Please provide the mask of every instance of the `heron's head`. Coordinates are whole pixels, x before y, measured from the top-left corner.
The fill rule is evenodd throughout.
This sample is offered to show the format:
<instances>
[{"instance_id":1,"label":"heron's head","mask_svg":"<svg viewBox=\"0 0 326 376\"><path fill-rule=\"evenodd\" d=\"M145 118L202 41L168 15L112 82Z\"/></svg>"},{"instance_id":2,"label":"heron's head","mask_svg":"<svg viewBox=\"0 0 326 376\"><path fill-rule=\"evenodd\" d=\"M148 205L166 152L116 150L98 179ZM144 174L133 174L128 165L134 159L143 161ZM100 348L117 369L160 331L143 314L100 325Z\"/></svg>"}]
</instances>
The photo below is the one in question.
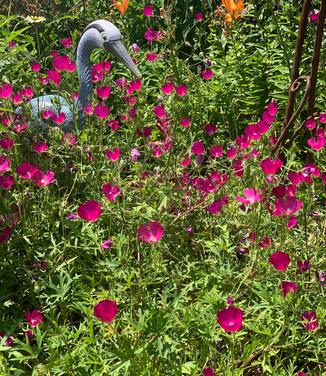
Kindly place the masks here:
<instances>
[{"instance_id":1,"label":"heron's head","mask_svg":"<svg viewBox=\"0 0 326 376\"><path fill-rule=\"evenodd\" d=\"M115 25L110 22L106 20L98 20L93 22L87 26L83 33L89 29L93 29L97 30L98 34L98 45L106 50L114 56L121 62L130 69L130 70L137 78L141 78L141 74L133 61L126 48L122 42L122 36L119 29Z\"/></svg>"}]
</instances>

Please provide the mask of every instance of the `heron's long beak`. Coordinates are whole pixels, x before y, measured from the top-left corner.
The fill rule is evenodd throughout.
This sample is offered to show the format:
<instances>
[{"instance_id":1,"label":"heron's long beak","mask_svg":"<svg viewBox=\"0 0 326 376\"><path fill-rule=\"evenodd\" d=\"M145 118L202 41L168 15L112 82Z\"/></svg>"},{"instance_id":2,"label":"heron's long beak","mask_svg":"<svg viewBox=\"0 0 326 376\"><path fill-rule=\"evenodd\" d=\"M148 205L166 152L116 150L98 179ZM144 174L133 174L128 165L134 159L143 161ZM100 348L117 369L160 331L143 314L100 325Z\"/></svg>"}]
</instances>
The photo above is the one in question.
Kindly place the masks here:
<instances>
[{"instance_id":1,"label":"heron's long beak","mask_svg":"<svg viewBox=\"0 0 326 376\"><path fill-rule=\"evenodd\" d=\"M136 66L123 43L119 40L115 41L105 43L105 48L114 56L120 60L123 64L127 66L130 70L137 78L141 78L141 74Z\"/></svg>"}]
</instances>

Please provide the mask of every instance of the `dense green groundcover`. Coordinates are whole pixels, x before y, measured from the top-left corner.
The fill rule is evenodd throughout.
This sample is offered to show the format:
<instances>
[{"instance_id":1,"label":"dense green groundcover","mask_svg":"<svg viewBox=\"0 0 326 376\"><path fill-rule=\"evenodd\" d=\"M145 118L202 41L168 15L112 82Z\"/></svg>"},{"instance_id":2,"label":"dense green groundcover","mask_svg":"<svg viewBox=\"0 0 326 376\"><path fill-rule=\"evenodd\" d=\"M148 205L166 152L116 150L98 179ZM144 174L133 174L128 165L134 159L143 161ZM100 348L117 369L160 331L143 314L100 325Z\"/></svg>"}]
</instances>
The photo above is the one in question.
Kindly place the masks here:
<instances>
[{"instance_id":1,"label":"dense green groundcover","mask_svg":"<svg viewBox=\"0 0 326 376\"><path fill-rule=\"evenodd\" d=\"M131 1L124 17L115 9L111 1L54 1L48 2L10 2L2 8L0 38L0 375L258 375L326 375L326 312L325 201L326 163L324 141L326 116L325 49L322 50L316 98L316 126L309 124L289 148L278 157L272 155L272 145L283 123L294 48L302 1L245 1L245 11L228 25L220 1L153 1L153 15L145 18L143 11L146 1ZM93 114L86 115L86 128L64 136L60 129L51 128L46 133L28 121L30 96L58 93L68 100L78 91L78 78L73 66L74 50L80 33L88 23L99 18L111 19L124 34L124 42L142 74L141 81L135 80L127 69L101 49L91 55L94 78ZM226 331L226 322L216 318L227 306L237 308L243 313L242 325L233 332ZM102 322L93 308L106 298L117 303L118 311L110 323ZM304 75L309 73L315 24L309 21L301 70ZM103 210L88 221L82 210L89 200ZM54 69L60 61L53 52L69 56L71 71ZM31 180L32 168L21 164L27 161L41 170ZM103 62L112 58L112 68L103 74ZM230 326L242 323L238 316L230 323L228 314L226 320ZM299 127L306 116L304 109L294 127ZM120 148L120 158L112 158L115 148ZM157 231L151 234L146 226L151 223ZM310 7L318 9L321 1L314 1ZM14 113L21 106L20 116Z\"/></svg>"}]
</instances>

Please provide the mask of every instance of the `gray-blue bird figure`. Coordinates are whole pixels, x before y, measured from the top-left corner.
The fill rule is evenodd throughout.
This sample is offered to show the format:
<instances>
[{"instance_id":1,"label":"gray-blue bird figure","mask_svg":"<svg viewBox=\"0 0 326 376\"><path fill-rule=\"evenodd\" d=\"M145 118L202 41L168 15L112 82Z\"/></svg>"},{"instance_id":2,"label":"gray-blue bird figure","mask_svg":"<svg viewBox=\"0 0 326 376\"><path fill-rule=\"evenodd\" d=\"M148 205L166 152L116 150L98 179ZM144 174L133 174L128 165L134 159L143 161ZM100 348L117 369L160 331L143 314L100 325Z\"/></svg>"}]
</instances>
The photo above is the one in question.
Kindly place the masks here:
<instances>
[{"instance_id":1,"label":"gray-blue bird figure","mask_svg":"<svg viewBox=\"0 0 326 376\"><path fill-rule=\"evenodd\" d=\"M127 66L136 77L140 78L141 74L128 53L126 48L122 42L122 36L118 28L113 24L106 20L97 20L88 25L83 32L77 46L76 63L80 87L78 95L78 99L76 103L78 116L78 128L83 128L85 121L83 113L83 108L87 106L90 96L91 98L93 87L92 82L90 56L93 50L97 48L101 48L106 50ZM45 95L31 100L32 112L32 118L35 119L39 118L39 114L46 110L51 110L58 114L59 111L65 114L65 119L61 126L62 131L66 133L74 129L74 115L72 109L72 105L68 103L63 97L56 95Z\"/></svg>"}]
</instances>

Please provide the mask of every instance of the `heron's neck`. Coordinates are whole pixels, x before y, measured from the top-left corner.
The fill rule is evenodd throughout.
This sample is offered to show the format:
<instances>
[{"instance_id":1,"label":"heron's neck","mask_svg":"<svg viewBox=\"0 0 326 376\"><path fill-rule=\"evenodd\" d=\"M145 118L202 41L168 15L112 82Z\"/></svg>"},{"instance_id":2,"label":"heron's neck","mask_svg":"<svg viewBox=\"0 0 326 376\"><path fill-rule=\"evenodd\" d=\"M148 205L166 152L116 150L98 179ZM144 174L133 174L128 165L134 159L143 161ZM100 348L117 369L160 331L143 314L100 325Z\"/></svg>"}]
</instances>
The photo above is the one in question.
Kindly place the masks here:
<instances>
[{"instance_id":1,"label":"heron's neck","mask_svg":"<svg viewBox=\"0 0 326 376\"><path fill-rule=\"evenodd\" d=\"M90 29L85 32L80 40L78 44L76 61L79 80L80 86L78 98L78 109L81 111L87 105L90 98L92 94L93 85L92 84L91 69L90 56L93 50L101 47L97 31Z\"/></svg>"}]
</instances>

